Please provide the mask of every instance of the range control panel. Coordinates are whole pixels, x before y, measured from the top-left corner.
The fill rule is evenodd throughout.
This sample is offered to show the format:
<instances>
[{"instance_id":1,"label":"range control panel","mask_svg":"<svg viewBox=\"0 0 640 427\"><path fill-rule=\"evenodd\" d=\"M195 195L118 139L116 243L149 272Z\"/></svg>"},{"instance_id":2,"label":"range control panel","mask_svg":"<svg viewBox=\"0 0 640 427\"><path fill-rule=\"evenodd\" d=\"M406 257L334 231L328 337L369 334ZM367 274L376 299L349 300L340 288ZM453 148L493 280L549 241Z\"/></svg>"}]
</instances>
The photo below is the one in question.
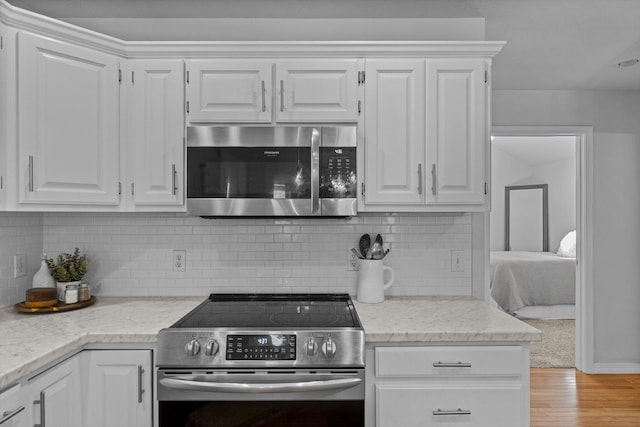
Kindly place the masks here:
<instances>
[{"instance_id":1,"label":"range control panel","mask_svg":"<svg viewBox=\"0 0 640 427\"><path fill-rule=\"evenodd\" d=\"M227 335L226 340L226 360L296 360L296 335L292 334L265 334L263 335Z\"/></svg>"}]
</instances>

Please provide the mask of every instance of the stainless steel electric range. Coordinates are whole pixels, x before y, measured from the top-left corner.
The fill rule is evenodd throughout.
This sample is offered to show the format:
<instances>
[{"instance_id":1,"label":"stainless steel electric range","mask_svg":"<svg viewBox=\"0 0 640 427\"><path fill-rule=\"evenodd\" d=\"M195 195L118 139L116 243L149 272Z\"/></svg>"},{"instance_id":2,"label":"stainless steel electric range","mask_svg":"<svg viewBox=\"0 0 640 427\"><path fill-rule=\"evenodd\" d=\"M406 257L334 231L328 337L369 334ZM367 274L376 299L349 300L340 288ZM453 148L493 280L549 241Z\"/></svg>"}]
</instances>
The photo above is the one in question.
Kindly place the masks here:
<instances>
[{"instance_id":1,"label":"stainless steel electric range","mask_svg":"<svg viewBox=\"0 0 640 427\"><path fill-rule=\"evenodd\" d=\"M208 299L170 327L160 331L156 363L160 427L201 426L312 426L364 426L364 332L350 297L346 294L212 294Z\"/></svg>"}]
</instances>

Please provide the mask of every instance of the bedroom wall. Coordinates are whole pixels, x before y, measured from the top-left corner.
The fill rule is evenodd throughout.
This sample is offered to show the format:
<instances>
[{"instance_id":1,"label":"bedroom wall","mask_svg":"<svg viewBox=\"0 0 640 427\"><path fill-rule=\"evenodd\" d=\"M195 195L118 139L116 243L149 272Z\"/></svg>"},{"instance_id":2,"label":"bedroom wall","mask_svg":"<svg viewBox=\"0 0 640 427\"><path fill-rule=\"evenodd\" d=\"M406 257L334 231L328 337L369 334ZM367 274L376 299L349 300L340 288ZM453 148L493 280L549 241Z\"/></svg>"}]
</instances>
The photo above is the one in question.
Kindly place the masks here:
<instances>
[{"instance_id":1,"label":"bedroom wall","mask_svg":"<svg viewBox=\"0 0 640 427\"><path fill-rule=\"evenodd\" d=\"M490 250L504 250L505 206L505 186L539 184L548 184L549 212L549 250L556 252L560 241L566 233L574 229L576 225L576 212L575 208L576 200L576 186L576 158L568 158L533 166L503 150L499 147L492 146L492 210L490 216ZM517 138L512 143L517 144Z\"/></svg>"},{"instance_id":2,"label":"bedroom wall","mask_svg":"<svg viewBox=\"0 0 640 427\"><path fill-rule=\"evenodd\" d=\"M640 372L640 334L636 332L640 321L640 311L637 307L640 296L640 196L637 184L640 180L640 91L561 91L506 90L493 92L492 124L502 126L555 126L588 125L594 128L593 155L593 216L594 292L592 299L594 318L594 361L598 371Z\"/></svg>"}]
</instances>

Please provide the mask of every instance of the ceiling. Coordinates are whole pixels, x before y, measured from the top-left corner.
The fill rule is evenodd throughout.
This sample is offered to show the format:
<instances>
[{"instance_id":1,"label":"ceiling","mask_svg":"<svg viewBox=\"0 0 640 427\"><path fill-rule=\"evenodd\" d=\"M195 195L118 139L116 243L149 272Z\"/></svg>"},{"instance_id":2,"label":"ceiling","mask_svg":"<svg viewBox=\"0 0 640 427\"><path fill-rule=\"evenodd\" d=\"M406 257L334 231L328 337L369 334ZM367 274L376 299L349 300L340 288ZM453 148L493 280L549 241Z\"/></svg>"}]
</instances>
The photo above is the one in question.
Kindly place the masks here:
<instances>
[{"instance_id":1,"label":"ceiling","mask_svg":"<svg viewBox=\"0 0 640 427\"><path fill-rule=\"evenodd\" d=\"M640 64L625 69L616 65L621 61L640 57L640 0L335 0L70 0L7 0L14 5L60 19L89 18L316 18L485 18L485 40L507 41L507 45L494 61L493 72L493 89L570 90L640 90Z\"/></svg>"}]
</instances>

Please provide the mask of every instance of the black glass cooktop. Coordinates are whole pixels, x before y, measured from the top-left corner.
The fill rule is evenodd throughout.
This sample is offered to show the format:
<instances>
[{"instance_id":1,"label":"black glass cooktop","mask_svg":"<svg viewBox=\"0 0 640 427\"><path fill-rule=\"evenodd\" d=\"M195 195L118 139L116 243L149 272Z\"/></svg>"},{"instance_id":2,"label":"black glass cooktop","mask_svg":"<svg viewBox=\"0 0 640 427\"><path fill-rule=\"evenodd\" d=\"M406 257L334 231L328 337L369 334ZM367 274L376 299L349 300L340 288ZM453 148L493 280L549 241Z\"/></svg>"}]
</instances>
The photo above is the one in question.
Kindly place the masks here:
<instances>
[{"instance_id":1,"label":"black glass cooktop","mask_svg":"<svg viewBox=\"0 0 640 427\"><path fill-rule=\"evenodd\" d=\"M284 328L310 328L361 327L360 323L350 298L348 294L211 294L208 299L173 325L174 328L267 328L271 329Z\"/></svg>"}]
</instances>

